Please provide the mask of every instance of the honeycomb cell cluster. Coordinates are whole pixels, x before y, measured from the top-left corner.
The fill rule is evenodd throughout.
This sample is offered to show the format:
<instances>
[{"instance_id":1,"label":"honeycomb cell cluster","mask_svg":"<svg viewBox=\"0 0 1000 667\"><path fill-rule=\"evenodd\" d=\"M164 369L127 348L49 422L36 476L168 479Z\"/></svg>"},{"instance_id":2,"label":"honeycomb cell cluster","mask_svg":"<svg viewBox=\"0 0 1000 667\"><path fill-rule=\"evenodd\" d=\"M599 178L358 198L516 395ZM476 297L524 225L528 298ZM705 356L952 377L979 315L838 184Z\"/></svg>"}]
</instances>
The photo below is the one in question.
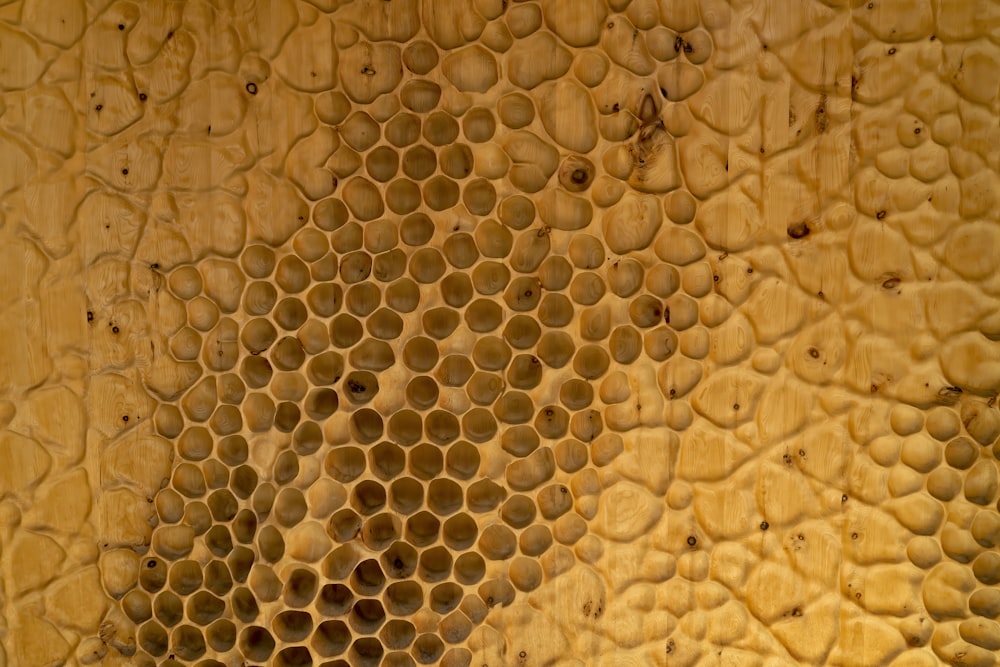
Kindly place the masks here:
<instances>
[{"instance_id":1,"label":"honeycomb cell cluster","mask_svg":"<svg viewBox=\"0 0 1000 667\"><path fill-rule=\"evenodd\" d=\"M6 322L0 366L0 665L102 664L129 667L676 666L995 667L1000 661L1000 174L1000 14L994 1L634 0L259 0L255 2L19 0L0 11L0 299Z\"/></svg>"},{"instance_id":2,"label":"honeycomb cell cluster","mask_svg":"<svg viewBox=\"0 0 1000 667\"><path fill-rule=\"evenodd\" d=\"M177 445L170 481L155 497L157 524L135 588L122 597L122 611L136 624L139 653L149 664L227 664L225 656L279 666L470 664L465 640L492 607L509 603L582 560L599 558L600 543L586 539L601 486L595 471L624 451L621 433L642 421L625 368L642 358L661 363L677 355L684 365L659 379L680 423L691 418L684 398L699 378L709 339L696 302L715 286L704 243L684 227L694 219L695 198L681 190L667 198L626 192L627 163L674 165L666 131L654 119L664 99L653 89L639 101L643 118L605 109L600 125L588 89L599 85L612 64L600 48L583 51L571 77L572 52L546 28L538 5L495 6L477 20L485 42L455 50L445 37L410 39L405 46L367 41L364 27L333 23L356 43L339 49L341 88L314 96L315 112L327 130L326 185L289 174L305 198L273 215L271 238L248 242L236 257L214 256L163 271L164 285L184 317L167 341L174 364L192 380L177 402L161 404L154 419L158 433ZM673 35L656 51L659 60L701 63L711 50L706 34L695 31L682 46ZM601 177L594 150L599 131L606 141L642 135ZM514 85L501 95L495 87L498 68L506 68ZM644 185L644 192L668 192L678 185L670 179ZM549 71L533 76L528 61L550 57ZM273 81L247 84L247 96L260 98ZM602 233L593 223L595 204L606 212ZM567 104L584 117L561 119ZM611 36L612 58L627 59ZM569 46L592 38L569 33Z\"/></svg>"}]
</instances>

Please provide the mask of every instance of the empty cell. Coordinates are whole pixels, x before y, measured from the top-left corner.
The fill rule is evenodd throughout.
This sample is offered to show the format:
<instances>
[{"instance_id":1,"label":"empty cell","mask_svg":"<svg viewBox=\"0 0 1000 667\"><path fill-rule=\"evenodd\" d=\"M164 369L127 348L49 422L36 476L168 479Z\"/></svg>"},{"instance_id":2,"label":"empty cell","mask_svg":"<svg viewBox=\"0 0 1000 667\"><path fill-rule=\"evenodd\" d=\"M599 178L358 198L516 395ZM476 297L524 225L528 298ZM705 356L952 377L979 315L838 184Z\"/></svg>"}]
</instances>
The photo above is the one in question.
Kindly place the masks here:
<instances>
[{"instance_id":1,"label":"empty cell","mask_svg":"<svg viewBox=\"0 0 1000 667\"><path fill-rule=\"evenodd\" d=\"M273 317L275 322L282 328L287 331L296 331L307 319L309 314L305 305L302 300L296 297L285 297L279 301L273 310Z\"/></svg>"},{"instance_id":2,"label":"empty cell","mask_svg":"<svg viewBox=\"0 0 1000 667\"><path fill-rule=\"evenodd\" d=\"M385 621L386 617L386 612L381 602L376 599L361 599L354 604L349 615L349 623L354 631L360 634L367 635L375 633Z\"/></svg>"},{"instance_id":3,"label":"empty cell","mask_svg":"<svg viewBox=\"0 0 1000 667\"><path fill-rule=\"evenodd\" d=\"M382 435L384 431L384 426L382 418L376 411L369 408L362 408L351 414L350 423L351 436L362 444L369 444L379 439Z\"/></svg>"},{"instance_id":4,"label":"empty cell","mask_svg":"<svg viewBox=\"0 0 1000 667\"><path fill-rule=\"evenodd\" d=\"M245 623L250 623L257 619L260 612L255 598L249 589L244 587L235 589L230 599L230 603L234 614L236 618Z\"/></svg>"},{"instance_id":5,"label":"empty cell","mask_svg":"<svg viewBox=\"0 0 1000 667\"><path fill-rule=\"evenodd\" d=\"M497 508L506 496L506 491L490 479L482 479L469 486L466 494L467 500L467 507L470 511L481 514L490 512Z\"/></svg>"},{"instance_id":6,"label":"empty cell","mask_svg":"<svg viewBox=\"0 0 1000 667\"><path fill-rule=\"evenodd\" d=\"M417 637L410 650L410 653L419 664L436 664L440 659L444 652L444 644L436 634L426 633Z\"/></svg>"},{"instance_id":7,"label":"empty cell","mask_svg":"<svg viewBox=\"0 0 1000 667\"><path fill-rule=\"evenodd\" d=\"M385 137L392 145L401 148L412 144L419 139L421 131L421 122L418 116L407 112L403 112L396 115L385 124Z\"/></svg>"},{"instance_id":8,"label":"empty cell","mask_svg":"<svg viewBox=\"0 0 1000 667\"><path fill-rule=\"evenodd\" d=\"M410 545L401 541L395 541L380 555L381 570L388 576L394 579L405 579L413 575L416 570L418 559L417 551Z\"/></svg>"},{"instance_id":9,"label":"empty cell","mask_svg":"<svg viewBox=\"0 0 1000 667\"><path fill-rule=\"evenodd\" d=\"M235 646L237 638L237 629L235 624L231 621L227 619L219 619L206 628L205 636L208 646L215 651L222 653L227 652Z\"/></svg>"},{"instance_id":10,"label":"empty cell","mask_svg":"<svg viewBox=\"0 0 1000 667\"><path fill-rule=\"evenodd\" d=\"M442 581L450 575L453 563L453 559L449 551L445 548L441 546L428 548L420 554L417 573L421 580L430 583Z\"/></svg>"},{"instance_id":11,"label":"empty cell","mask_svg":"<svg viewBox=\"0 0 1000 667\"><path fill-rule=\"evenodd\" d=\"M643 337L632 325L622 325L614 329L610 335L608 348L612 357L616 362L626 365L633 363L639 356L643 349Z\"/></svg>"},{"instance_id":12,"label":"empty cell","mask_svg":"<svg viewBox=\"0 0 1000 667\"><path fill-rule=\"evenodd\" d=\"M344 302L348 311L355 316L362 318L366 318L378 308L381 303L382 295L379 286L372 282L365 282L356 284L349 287L344 298Z\"/></svg>"},{"instance_id":13,"label":"empty cell","mask_svg":"<svg viewBox=\"0 0 1000 667\"><path fill-rule=\"evenodd\" d=\"M265 628L260 626L248 626L241 631L239 639L239 648L245 657L251 660L262 662L269 659L275 648L275 642L273 637L269 631Z\"/></svg>"},{"instance_id":14,"label":"empty cell","mask_svg":"<svg viewBox=\"0 0 1000 667\"><path fill-rule=\"evenodd\" d=\"M386 494L385 487L380 483L370 480L365 480L355 485L351 495L351 506L362 515L371 515L384 507L386 503Z\"/></svg>"},{"instance_id":15,"label":"empty cell","mask_svg":"<svg viewBox=\"0 0 1000 667\"><path fill-rule=\"evenodd\" d=\"M257 542L258 552L263 560L272 563L276 563L283 557L285 550L285 545L283 537L280 531L275 527L271 525L267 525L262 527L257 537Z\"/></svg>"},{"instance_id":16,"label":"empty cell","mask_svg":"<svg viewBox=\"0 0 1000 667\"><path fill-rule=\"evenodd\" d=\"M245 465L241 465L232 472L230 482L230 487L237 496L242 499L249 498L256 489L259 479L257 473L252 467Z\"/></svg>"},{"instance_id":17,"label":"empty cell","mask_svg":"<svg viewBox=\"0 0 1000 667\"><path fill-rule=\"evenodd\" d=\"M361 533L362 543L371 550L378 551L384 549L402 536L402 523L397 516L387 513L381 513L365 521Z\"/></svg>"},{"instance_id":18,"label":"empty cell","mask_svg":"<svg viewBox=\"0 0 1000 667\"><path fill-rule=\"evenodd\" d=\"M370 469L376 476L385 481L391 480L405 469L405 454L401 447L393 443L385 441L369 449L368 455Z\"/></svg>"},{"instance_id":19,"label":"empty cell","mask_svg":"<svg viewBox=\"0 0 1000 667\"><path fill-rule=\"evenodd\" d=\"M364 329L360 321L352 315L346 313L342 313L332 318L329 329L330 341L336 347L342 349L350 348L359 341L360 341L364 334Z\"/></svg>"},{"instance_id":20,"label":"empty cell","mask_svg":"<svg viewBox=\"0 0 1000 667\"><path fill-rule=\"evenodd\" d=\"M273 663L274 667L313 667L314 663L309 649L303 646L295 646L282 649L276 654Z\"/></svg>"},{"instance_id":21,"label":"empty cell","mask_svg":"<svg viewBox=\"0 0 1000 667\"><path fill-rule=\"evenodd\" d=\"M461 321L461 317L454 309L443 306L429 309L425 311L421 318L421 322L424 332L436 339L440 340L446 338L457 328Z\"/></svg>"},{"instance_id":22,"label":"empty cell","mask_svg":"<svg viewBox=\"0 0 1000 667\"><path fill-rule=\"evenodd\" d=\"M459 513L445 521L442 531L442 535L445 543L448 547L457 551L462 551L472 546L478 536L478 527L475 521L468 515L464 513Z\"/></svg>"},{"instance_id":23,"label":"empty cell","mask_svg":"<svg viewBox=\"0 0 1000 667\"><path fill-rule=\"evenodd\" d=\"M567 259L559 255L555 255L545 258L538 270L538 277L541 284L544 289L550 291L558 291L566 288L570 283L573 277L574 273L573 267Z\"/></svg>"},{"instance_id":24,"label":"empty cell","mask_svg":"<svg viewBox=\"0 0 1000 667\"><path fill-rule=\"evenodd\" d=\"M455 272L450 274L440 281L439 288L443 299L448 306L458 309L462 307L472 299L474 292L472 281L467 274L459 272Z\"/></svg>"},{"instance_id":25,"label":"empty cell","mask_svg":"<svg viewBox=\"0 0 1000 667\"><path fill-rule=\"evenodd\" d=\"M199 625L206 626L221 617L226 607L225 601L208 591L200 591L188 598L186 608L188 621L189 620Z\"/></svg>"},{"instance_id":26,"label":"empty cell","mask_svg":"<svg viewBox=\"0 0 1000 667\"><path fill-rule=\"evenodd\" d=\"M325 617L341 616L347 612L353 604L354 598L353 594L346 585L338 583L330 583L324 585L320 590L316 602L317 611Z\"/></svg>"},{"instance_id":27,"label":"empty cell","mask_svg":"<svg viewBox=\"0 0 1000 667\"><path fill-rule=\"evenodd\" d=\"M153 603L153 611L156 618L162 625L169 628L180 622L184 617L184 607L183 603L179 597L170 591L162 591L156 597Z\"/></svg>"},{"instance_id":28,"label":"empty cell","mask_svg":"<svg viewBox=\"0 0 1000 667\"><path fill-rule=\"evenodd\" d=\"M510 526L517 529L524 528L532 523L535 519L537 515L537 511L534 501L528 496L521 494L515 494L506 500L503 505L500 513L501 519Z\"/></svg>"},{"instance_id":29,"label":"empty cell","mask_svg":"<svg viewBox=\"0 0 1000 667\"><path fill-rule=\"evenodd\" d=\"M382 662L384 655L384 649L378 639L374 638L363 637L355 640L349 649L348 658L351 667L378 667Z\"/></svg>"},{"instance_id":30,"label":"empty cell","mask_svg":"<svg viewBox=\"0 0 1000 667\"><path fill-rule=\"evenodd\" d=\"M482 143L488 141L493 138L496 127L496 121L491 110L483 107L472 107L463 117L462 129L465 136L469 141L476 143Z\"/></svg>"},{"instance_id":31,"label":"empty cell","mask_svg":"<svg viewBox=\"0 0 1000 667\"><path fill-rule=\"evenodd\" d=\"M296 429L293 435L292 442L292 450L301 456L312 454L323 444L323 437L322 430L316 422L308 421L300 424Z\"/></svg>"},{"instance_id":32,"label":"empty cell","mask_svg":"<svg viewBox=\"0 0 1000 667\"><path fill-rule=\"evenodd\" d=\"M248 276L252 278L261 279L268 277L273 271L276 264L276 258L273 250L267 246L261 245L248 245L242 254L240 262L243 269Z\"/></svg>"},{"instance_id":33,"label":"empty cell","mask_svg":"<svg viewBox=\"0 0 1000 667\"><path fill-rule=\"evenodd\" d=\"M416 547L420 547L427 546L434 543L438 537L440 529L440 521L432 514L425 510L417 513L407 519L404 530L404 534L406 541Z\"/></svg>"},{"instance_id":34,"label":"empty cell","mask_svg":"<svg viewBox=\"0 0 1000 667\"><path fill-rule=\"evenodd\" d=\"M122 610L129 619L134 623L138 625L146 621L152 617L152 602L149 595L139 589L133 589L124 596L121 601Z\"/></svg>"},{"instance_id":35,"label":"empty cell","mask_svg":"<svg viewBox=\"0 0 1000 667\"><path fill-rule=\"evenodd\" d=\"M273 374L273 370L270 363L266 358L258 356L248 356L242 361L240 369L240 375L249 388L258 389L267 386Z\"/></svg>"},{"instance_id":36,"label":"empty cell","mask_svg":"<svg viewBox=\"0 0 1000 667\"><path fill-rule=\"evenodd\" d=\"M228 528L223 525L215 525L207 531L204 538L205 544L214 555L221 558L230 554L233 550L232 536Z\"/></svg>"},{"instance_id":37,"label":"empty cell","mask_svg":"<svg viewBox=\"0 0 1000 667\"><path fill-rule=\"evenodd\" d=\"M385 371L395 363L395 354L392 346L384 341L367 339L352 349L348 356L349 361L356 369L378 372Z\"/></svg>"},{"instance_id":38,"label":"empty cell","mask_svg":"<svg viewBox=\"0 0 1000 667\"><path fill-rule=\"evenodd\" d=\"M304 495L299 489L293 488L284 488L279 491L275 501L273 514L278 523L286 527L291 527L298 524L305 516L307 510L307 506Z\"/></svg>"},{"instance_id":39,"label":"empty cell","mask_svg":"<svg viewBox=\"0 0 1000 667\"><path fill-rule=\"evenodd\" d=\"M368 559L358 564L354 569L350 577L350 585L352 589L356 594L366 596L376 595L381 592L386 582L386 578L378 561L374 559Z\"/></svg>"},{"instance_id":40,"label":"empty cell","mask_svg":"<svg viewBox=\"0 0 1000 667\"><path fill-rule=\"evenodd\" d=\"M324 657L330 657L340 655L350 646L352 636L349 628L344 622L337 620L327 620L318 624L312 636L311 646L318 655Z\"/></svg>"},{"instance_id":41,"label":"empty cell","mask_svg":"<svg viewBox=\"0 0 1000 667\"><path fill-rule=\"evenodd\" d=\"M423 437L423 419L417 412L408 409L404 409L395 413L390 417L387 429L387 435L392 441L404 446L410 446L418 442Z\"/></svg>"},{"instance_id":42,"label":"empty cell","mask_svg":"<svg viewBox=\"0 0 1000 667\"><path fill-rule=\"evenodd\" d=\"M449 447L446 456L446 470L450 476L460 479L468 479L478 472L481 460L478 449L470 443L465 441L459 441Z\"/></svg>"}]
</instances>

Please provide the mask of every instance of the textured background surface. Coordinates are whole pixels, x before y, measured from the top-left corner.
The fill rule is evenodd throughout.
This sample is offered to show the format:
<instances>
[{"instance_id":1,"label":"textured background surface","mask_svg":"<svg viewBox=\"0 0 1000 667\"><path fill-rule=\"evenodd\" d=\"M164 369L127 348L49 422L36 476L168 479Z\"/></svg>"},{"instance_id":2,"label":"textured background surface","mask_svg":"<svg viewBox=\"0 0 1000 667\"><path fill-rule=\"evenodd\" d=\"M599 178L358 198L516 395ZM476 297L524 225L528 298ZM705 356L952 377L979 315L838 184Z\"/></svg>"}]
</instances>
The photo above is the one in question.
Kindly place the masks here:
<instances>
[{"instance_id":1,"label":"textured background surface","mask_svg":"<svg viewBox=\"0 0 1000 667\"><path fill-rule=\"evenodd\" d=\"M1000 360L997 193L1000 6L992 2L754 2L406 0L119 3L27 0L0 5L0 331L0 571L0 665L216 665L994 665L1000 644L1000 514L997 509Z\"/></svg>"}]
</instances>

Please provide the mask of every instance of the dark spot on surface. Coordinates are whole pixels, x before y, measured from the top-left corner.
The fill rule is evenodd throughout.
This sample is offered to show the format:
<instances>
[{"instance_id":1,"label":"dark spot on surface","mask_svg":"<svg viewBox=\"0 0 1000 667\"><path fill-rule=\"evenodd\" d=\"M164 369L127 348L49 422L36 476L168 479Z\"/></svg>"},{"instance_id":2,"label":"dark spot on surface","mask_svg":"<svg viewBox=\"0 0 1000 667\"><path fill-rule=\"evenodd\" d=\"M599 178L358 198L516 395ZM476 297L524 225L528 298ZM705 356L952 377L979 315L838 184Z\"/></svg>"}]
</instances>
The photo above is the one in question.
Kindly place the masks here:
<instances>
[{"instance_id":1,"label":"dark spot on surface","mask_svg":"<svg viewBox=\"0 0 1000 667\"><path fill-rule=\"evenodd\" d=\"M147 100L147 96L146 93L140 93L139 96L139 100L141 101L145 101Z\"/></svg>"},{"instance_id":2,"label":"dark spot on surface","mask_svg":"<svg viewBox=\"0 0 1000 667\"><path fill-rule=\"evenodd\" d=\"M147 567L150 568L154 568L156 565L156 561L154 560L149 560L147 563Z\"/></svg>"},{"instance_id":3,"label":"dark spot on surface","mask_svg":"<svg viewBox=\"0 0 1000 667\"><path fill-rule=\"evenodd\" d=\"M680 52L684 45L684 39L679 36L675 38L674 47L675 52Z\"/></svg>"},{"instance_id":4,"label":"dark spot on surface","mask_svg":"<svg viewBox=\"0 0 1000 667\"><path fill-rule=\"evenodd\" d=\"M849 497L845 494L843 494L841 500L843 502L847 502L848 498Z\"/></svg>"},{"instance_id":5,"label":"dark spot on surface","mask_svg":"<svg viewBox=\"0 0 1000 667\"><path fill-rule=\"evenodd\" d=\"M675 643L673 639L669 639L666 645L666 649L665 650L667 654L672 654L675 649Z\"/></svg>"},{"instance_id":6,"label":"dark spot on surface","mask_svg":"<svg viewBox=\"0 0 1000 667\"><path fill-rule=\"evenodd\" d=\"M91 323L94 319L94 313L91 311L87 311L87 321Z\"/></svg>"},{"instance_id":7,"label":"dark spot on surface","mask_svg":"<svg viewBox=\"0 0 1000 667\"><path fill-rule=\"evenodd\" d=\"M615 103L612 107L612 110L616 112L620 111L620 107L619 103Z\"/></svg>"},{"instance_id":8,"label":"dark spot on surface","mask_svg":"<svg viewBox=\"0 0 1000 667\"><path fill-rule=\"evenodd\" d=\"M747 273L750 274L751 274L755 271L754 270L752 267L748 267L747 269Z\"/></svg>"},{"instance_id":9,"label":"dark spot on surface","mask_svg":"<svg viewBox=\"0 0 1000 667\"><path fill-rule=\"evenodd\" d=\"M572 182L578 184L582 184L586 182L587 178L587 174L585 170L581 169L577 169L572 172L571 177Z\"/></svg>"},{"instance_id":10,"label":"dark spot on surface","mask_svg":"<svg viewBox=\"0 0 1000 667\"><path fill-rule=\"evenodd\" d=\"M662 96L666 98L667 96L668 98L668 94L666 89L662 87L660 87L659 90Z\"/></svg>"},{"instance_id":11,"label":"dark spot on surface","mask_svg":"<svg viewBox=\"0 0 1000 667\"><path fill-rule=\"evenodd\" d=\"M919 135L921 133L921 129L922 128L918 127L914 129L914 133L915 135Z\"/></svg>"},{"instance_id":12,"label":"dark spot on surface","mask_svg":"<svg viewBox=\"0 0 1000 667\"><path fill-rule=\"evenodd\" d=\"M123 31L125 28L124 24L118 24L118 29L121 31Z\"/></svg>"},{"instance_id":13,"label":"dark spot on surface","mask_svg":"<svg viewBox=\"0 0 1000 667\"><path fill-rule=\"evenodd\" d=\"M740 404L736 403L734 404L733 405L733 410L738 411L740 408Z\"/></svg>"},{"instance_id":14,"label":"dark spot on surface","mask_svg":"<svg viewBox=\"0 0 1000 667\"><path fill-rule=\"evenodd\" d=\"M810 234L811 230L805 220L790 224L787 228L787 232L788 236L794 239L801 239Z\"/></svg>"},{"instance_id":15,"label":"dark spot on surface","mask_svg":"<svg viewBox=\"0 0 1000 667\"><path fill-rule=\"evenodd\" d=\"M810 347L808 350L808 354L814 359L819 357L820 355L819 351L814 347Z\"/></svg>"},{"instance_id":16,"label":"dark spot on surface","mask_svg":"<svg viewBox=\"0 0 1000 667\"><path fill-rule=\"evenodd\" d=\"M760 524L760 530L765 531L769 529L769 523L766 521L762 521Z\"/></svg>"},{"instance_id":17,"label":"dark spot on surface","mask_svg":"<svg viewBox=\"0 0 1000 667\"><path fill-rule=\"evenodd\" d=\"M112 329L112 333L117 334L118 334L120 330L118 326L113 326Z\"/></svg>"},{"instance_id":18,"label":"dark spot on surface","mask_svg":"<svg viewBox=\"0 0 1000 667\"><path fill-rule=\"evenodd\" d=\"M718 274L714 274L713 277L713 281L715 282L719 282L720 278Z\"/></svg>"},{"instance_id":19,"label":"dark spot on surface","mask_svg":"<svg viewBox=\"0 0 1000 667\"><path fill-rule=\"evenodd\" d=\"M95 110L99 112L100 111L103 109L103 105L101 104L99 104L95 106Z\"/></svg>"},{"instance_id":20,"label":"dark spot on surface","mask_svg":"<svg viewBox=\"0 0 1000 667\"><path fill-rule=\"evenodd\" d=\"M393 562L394 566L397 570L401 570L402 569L404 564L401 559L397 557Z\"/></svg>"},{"instance_id":21,"label":"dark spot on surface","mask_svg":"<svg viewBox=\"0 0 1000 667\"><path fill-rule=\"evenodd\" d=\"M791 612L791 616L796 617L798 617L802 616L802 612L800 608L796 606Z\"/></svg>"},{"instance_id":22,"label":"dark spot on surface","mask_svg":"<svg viewBox=\"0 0 1000 667\"><path fill-rule=\"evenodd\" d=\"M694 536L689 536L687 539L687 544L690 546L696 546L697 542L697 538Z\"/></svg>"},{"instance_id":23,"label":"dark spot on surface","mask_svg":"<svg viewBox=\"0 0 1000 667\"><path fill-rule=\"evenodd\" d=\"M937 36L932 34L929 39L931 40L929 41L935 41Z\"/></svg>"},{"instance_id":24,"label":"dark spot on surface","mask_svg":"<svg viewBox=\"0 0 1000 667\"><path fill-rule=\"evenodd\" d=\"M524 650L520 651L519 656L521 659L526 658L526 651L522 651Z\"/></svg>"},{"instance_id":25,"label":"dark spot on surface","mask_svg":"<svg viewBox=\"0 0 1000 667\"><path fill-rule=\"evenodd\" d=\"M887 279L882 283L882 287L886 289L893 289L899 286L901 279L897 277L892 277Z\"/></svg>"},{"instance_id":26,"label":"dark spot on surface","mask_svg":"<svg viewBox=\"0 0 1000 667\"><path fill-rule=\"evenodd\" d=\"M868 3L867 8L870 10L874 8L874 3Z\"/></svg>"},{"instance_id":27,"label":"dark spot on surface","mask_svg":"<svg viewBox=\"0 0 1000 667\"><path fill-rule=\"evenodd\" d=\"M859 536L858 533L855 532L851 534L851 539L853 540L857 540Z\"/></svg>"},{"instance_id":28,"label":"dark spot on surface","mask_svg":"<svg viewBox=\"0 0 1000 667\"><path fill-rule=\"evenodd\" d=\"M372 76L373 76L377 73L376 70L371 67L366 65L361 69L361 73L365 75Z\"/></svg>"},{"instance_id":29,"label":"dark spot on surface","mask_svg":"<svg viewBox=\"0 0 1000 667\"><path fill-rule=\"evenodd\" d=\"M893 47L889 49L887 53L891 56L894 55L897 51L898 50L894 47Z\"/></svg>"},{"instance_id":30,"label":"dark spot on surface","mask_svg":"<svg viewBox=\"0 0 1000 667\"><path fill-rule=\"evenodd\" d=\"M887 213L885 210L879 210L876 214L876 218L879 220L883 220L886 217Z\"/></svg>"},{"instance_id":31,"label":"dark spot on surface","mask_svg":"<svg viewBox=\"0 0 1000 667\"><path fill-rule=\"evenodd\" d=\"M150 268L154 270L159 269L159 264L155 262L150 265Z\"/></svg>"},{"instance_id":32,"label":"dark spot on surface","mask_svg":"<svg viewBox=\"0 0 1000 667\"><path fill-rule=\"evenodd\" d=\"M122 175L126 175L126 177L129 173L129 171L127 168L123 168L121 171Z\"/></svg>"},{"instance_id":33,"label":"dark spot on surface","mask_svg":"<svg viewBox=\"0 0 1000 667\"><path fill-rule=\"evenodd\" d=\"M825 297L824 292L821 290L817 292L817 296L822 299L823 298Z\"/></svg>"},{"instance_id":34,"label":"dark spot on surface","mask_svg":"<svg viewBox=\"0 0 1000 667\"><path fill-rule=\"evenodd\" d=\"M560 492L563 494L569 493L567 487L563 486L560 487Z\"/></svg>"},{"instance_id":35,"label":"dark spot on surface","mask_svg":"<svg viewBox=\"0 0 1000 667\"><path fill-rule=\"evenodd\" d=\"M175 32L171 31L167 33L166 38L168 40L173 38Z\"/></svg>"},{"instance_id":36,"label":"dark spot on surface","mask_svg":"<svg viewBox=\"0 0 1000 667\"><path fill-rule=\"evenodd\" d=\"M786 453L786 454L783 455L783 462L787 465L791 465L792 463L792 459L790 455Z\"/></svg>"},{"instance_id":37,"label":"dark spot on surface","mask_svg":"<svg viewBox=\"0 0 1000 667\"><path fill-rule=\"evenodd\" d=\"M765 149L762 145L759 149L760 154L764 154L765 153Z\"/></svg>"},{"instance_id":38,"label":"dark spot on surface","mask_svg":"<svg viewBox=\"0 0 1000 667\"><path fill-rule=\"evenodd\" d=\"M806 455L806 453L804 449L800 449L798 452L799 456L801 457L805 457Z\"/></svg>"},{"instance_id":39,"label":"dark spot on surface","mask_svg":"<svg viewBox=\"0 0 1000 667\"><path fill-rule=\"evenodd\" d=\"M248 93L252 95L256 95L258 89L256 84L252 82L246 83L246 89Z\"/></svg>"}]
</instances>

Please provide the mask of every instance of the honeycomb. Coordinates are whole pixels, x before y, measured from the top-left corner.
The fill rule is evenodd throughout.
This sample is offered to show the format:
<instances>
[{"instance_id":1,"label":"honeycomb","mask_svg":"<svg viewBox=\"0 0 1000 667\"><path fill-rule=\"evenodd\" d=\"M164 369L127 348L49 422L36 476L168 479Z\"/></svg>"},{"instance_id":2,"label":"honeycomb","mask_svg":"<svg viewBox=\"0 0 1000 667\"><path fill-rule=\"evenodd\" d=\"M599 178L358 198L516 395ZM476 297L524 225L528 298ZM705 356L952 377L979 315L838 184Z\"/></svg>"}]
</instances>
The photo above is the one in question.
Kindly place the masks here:
<instances>
[{"instance_id":1,"label":"honeycomb","mask_svg":"<svg viewBox=\"0 0 1000 667\"><path fill-rule=\"evenodd\" d=\"M626 0L309 0L100 2L19 0L0 9L0 271L9 325L0 350L0 665L151 667L581 666L996 665L1000 654L1000 283L1000 152L1000 10L995 2Z\"/></svg>"}]
</instances>

